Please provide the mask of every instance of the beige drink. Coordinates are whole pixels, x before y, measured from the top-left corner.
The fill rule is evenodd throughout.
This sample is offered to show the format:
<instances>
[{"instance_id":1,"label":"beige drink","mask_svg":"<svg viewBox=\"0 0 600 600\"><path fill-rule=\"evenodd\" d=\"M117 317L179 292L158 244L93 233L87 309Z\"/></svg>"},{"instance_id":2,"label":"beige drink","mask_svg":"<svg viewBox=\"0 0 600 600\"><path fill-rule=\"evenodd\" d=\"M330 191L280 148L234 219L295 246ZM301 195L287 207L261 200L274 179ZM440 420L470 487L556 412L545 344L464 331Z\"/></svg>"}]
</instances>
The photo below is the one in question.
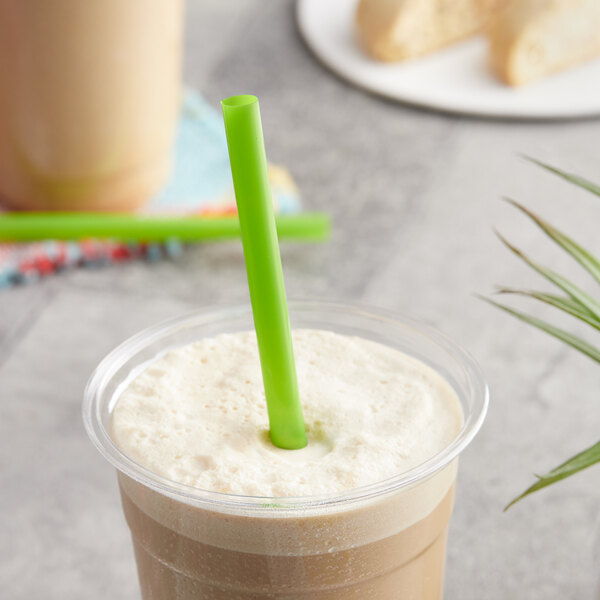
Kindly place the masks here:
<instances>
[{"instance_id":1,"label":"beige drink","mask_svg":"<svg viewBox=\"0 0 600 600\"><path fill-rule=\"evenodd\" d=\"M167 176L180 96L183 0L112 0L92 1L70 0L3 0L0 4L0 203L13 208L43 210L128 210L140 205L156 192Z\"/></svg>"},{"instance_id":2,"label":"beige drink","mask_svg":"<svg viewBox=\"0 0 600 600\"><path fill-rule=\"evenodd\" d=\"M198 335L238 329L251 316L226 314L175 323L146 335L147 345L136 338L103 363L87 389L87 428L100 450L118 467L123 509L132 534L143 598L229 600L303 599L393 599L436 600L442 598L447 526L452 511L458 452L470 441L484 416L487 399L485 387L468 358L442 340L431 340L432 332L409 331L404 323L383 322L350 307L314 305L303 315L306 326L324 325L342 332L350 327L352 337L316 330L294 330L294 345L309 441L307 449L289 452L271 447L261 415L265 406L258 406L260 370L250 334L219 336L177 348L148 363L153 352L204 337ZM393 349L356 336L361 333L370 338L408 336L417 356L427 351L454 382L450 386L433 367Z\"/></svg>"},{"instance_id":3,"label":"beige drink","mask_svg":"<svg viewBox=\"0 0 600 600\"><path fill-rule=\"evenodd\" d=\"M310 516L242 516L194 508L150 494L138 484L121 475L120 482L124 512L132 535L143 599L159 598L163 600L262 600L278 598L317 600L392 600L410 598L421 600L438 600L442 598L447 529L453 505L455 467L445 473L444 483L451 486L429 514L408 525L399 516L406 507L399 497L329 514Z\"/></svg>"}]
</instances>

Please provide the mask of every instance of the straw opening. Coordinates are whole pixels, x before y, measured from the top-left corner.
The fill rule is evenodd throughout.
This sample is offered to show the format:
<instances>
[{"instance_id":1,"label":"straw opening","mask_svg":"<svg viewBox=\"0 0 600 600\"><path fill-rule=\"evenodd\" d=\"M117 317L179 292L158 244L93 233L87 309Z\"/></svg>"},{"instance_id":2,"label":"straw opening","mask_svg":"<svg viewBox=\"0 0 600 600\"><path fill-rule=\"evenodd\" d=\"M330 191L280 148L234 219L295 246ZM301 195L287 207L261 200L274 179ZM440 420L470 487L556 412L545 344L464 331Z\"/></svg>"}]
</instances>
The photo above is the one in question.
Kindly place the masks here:
<instances>
[{"instance_id":1,"label":"straw opening","mask_svg":"<svg viewBox=\"0 0 600 600\"><path fill-rule=\"evenodd\" d=\"M222 105L228 107L240 107L255 104L258 102L258 98L253 95L236 95L222 100Z\"/></svg>"}]
</instances>

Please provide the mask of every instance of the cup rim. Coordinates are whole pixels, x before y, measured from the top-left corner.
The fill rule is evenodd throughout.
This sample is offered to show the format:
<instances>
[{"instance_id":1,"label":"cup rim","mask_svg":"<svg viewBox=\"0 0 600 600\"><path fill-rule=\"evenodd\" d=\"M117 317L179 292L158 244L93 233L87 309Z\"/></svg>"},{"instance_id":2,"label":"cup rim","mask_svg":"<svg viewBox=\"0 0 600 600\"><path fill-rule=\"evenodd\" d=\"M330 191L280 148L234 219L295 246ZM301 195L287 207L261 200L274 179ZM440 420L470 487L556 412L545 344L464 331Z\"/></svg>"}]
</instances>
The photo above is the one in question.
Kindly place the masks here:
<instances>
[{"instance_id":1,"label":"cup rim","mask_svg":"<svg viewBox=\"0 0 600 600\"><path fill-rule=\"evenodd\" d=\"M134 480L162 494L187 503L217 510L230 509L256 513L274 511L283 516L283 512L292 512L329 509L338 505L362 501L389 494L428 478L448 465L469 445L481 427L487 412L489 401L489 389L479 365L468 351L435 328L405 314L357 303L347 303L316 300L296 300L289 303L291 313L305 311L334 310L407 327L425 337L447 352L464 367L472 387L472 404L459 432L445 448L427 460L408 470L376 482L345 491L309 496L279 497L242 495L206 490L177 482L156 473L132 460L112 440L101 419L102 392L114 374L124 362L149 345L178 330L251 315L251 305L224 305L192 311L147 328L128 338L106 355L93 372L85 387L82 412L85 429L93 444L103 457L119 471Z\"/></svg>"}]
</instances>

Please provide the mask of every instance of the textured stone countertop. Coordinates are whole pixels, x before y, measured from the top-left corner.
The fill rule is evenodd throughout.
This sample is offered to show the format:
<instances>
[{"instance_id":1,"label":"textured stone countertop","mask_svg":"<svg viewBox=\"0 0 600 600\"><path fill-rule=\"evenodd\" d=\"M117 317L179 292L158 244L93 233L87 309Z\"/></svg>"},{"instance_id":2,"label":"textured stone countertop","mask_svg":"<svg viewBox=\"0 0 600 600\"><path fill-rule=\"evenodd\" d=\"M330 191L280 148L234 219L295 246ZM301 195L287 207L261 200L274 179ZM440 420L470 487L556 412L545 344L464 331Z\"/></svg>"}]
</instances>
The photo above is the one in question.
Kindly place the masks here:
<instances>
[{"instance_id":1,"label":"textured stone countertop","mask_svg":"<svg viewBox=\"0 0 600 600\"><path fill-rule=\"evenodd\" d=\"M599 201L517 157L523 152L598 180L600 120L544 123L485 121L426 112L380 100L346 85L323 69L308 52L296 33L291 0L193 0L188 5L185 80L202 91L213 105L229 94L251 91L260 97L269 159L289 166L302 192L306 208L330 210L336 226L332 241L322 246L284 245L282 251L288 295L364 302L408 313L436 326L471 350L483 367L492 390L490 413L481 433L462 458L456 507L450 531L445 598L452 600L580 600L596 598L600 561L600 469L593 469L534 496L503 514L503 506L542 472L598 440L600 429L599 370L591 360L481 302L474 293L490 294L497 283L533 287L545 285L504 248L493 233L495 227L532 254L587 285L577 266L518 212L499 200L503 196L515 197L598 250ZM247 300L242 251L238 242L189 247L179 259L152 264L129 264L101 270L78 270L0 294L0 597L12 600L128 599L139 597L133 556L113 471L90 445L82 427L80 405L85 382L100 359L124 338L153 323L198 307Z\"/></svg>"}]
</instances>

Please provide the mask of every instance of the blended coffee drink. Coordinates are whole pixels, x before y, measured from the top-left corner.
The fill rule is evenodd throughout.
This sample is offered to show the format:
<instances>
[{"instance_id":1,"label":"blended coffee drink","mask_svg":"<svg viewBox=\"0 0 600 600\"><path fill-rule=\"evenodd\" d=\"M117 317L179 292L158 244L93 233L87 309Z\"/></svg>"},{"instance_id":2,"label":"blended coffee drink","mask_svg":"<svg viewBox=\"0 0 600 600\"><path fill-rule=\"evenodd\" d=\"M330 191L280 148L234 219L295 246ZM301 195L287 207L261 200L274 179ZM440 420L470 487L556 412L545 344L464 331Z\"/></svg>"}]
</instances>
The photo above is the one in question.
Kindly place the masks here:
<instances>
[{"instance_id":1,"label":"blended coffee drink","mask_svg":"<svg viewBox=\"0 0 600 600\"><path fill-rule=\"evenodd\" d=\"M11 208L41 210L126 210L139 206L158 190L167 177L180 100L183 0L1 0L0 5L0 203Z\"/></svg>"},{"instance_id":2,"label":"blended coffee drink","mask_svg":"<svg viewBox=\"0 0 600 600\"><path fill-rule=\"evenodd\" d=\"M485 386L459 349L438 347L430 365L424 362L424 344L431 344L431 332L408 331L412 324L383 322L359 309L317 304L308 310L337 313L340 324L320 321L326 329L299 328L293 334L299 384L309 444L302 450L281 450L271 444L255 333L204 320L200 326L180 322L148 335L147 344L136 338L115 351L127 365L114 365L111 374L101 366L88 387L86 421L93 440L118 468L123 507L132 534L143 598L167 600L392 599L438 600L442 597L447 527L452 510L458 453L469 441L482 421L487 399ZM190 343L199 328L213 334ZM450 381L434 366L445 360ZM454 366L448 362L450 350L460 359ZM398 345L395 329L407 339ZM414 343L414 357L405 350Z\"/></svg>"}]
</instances>

